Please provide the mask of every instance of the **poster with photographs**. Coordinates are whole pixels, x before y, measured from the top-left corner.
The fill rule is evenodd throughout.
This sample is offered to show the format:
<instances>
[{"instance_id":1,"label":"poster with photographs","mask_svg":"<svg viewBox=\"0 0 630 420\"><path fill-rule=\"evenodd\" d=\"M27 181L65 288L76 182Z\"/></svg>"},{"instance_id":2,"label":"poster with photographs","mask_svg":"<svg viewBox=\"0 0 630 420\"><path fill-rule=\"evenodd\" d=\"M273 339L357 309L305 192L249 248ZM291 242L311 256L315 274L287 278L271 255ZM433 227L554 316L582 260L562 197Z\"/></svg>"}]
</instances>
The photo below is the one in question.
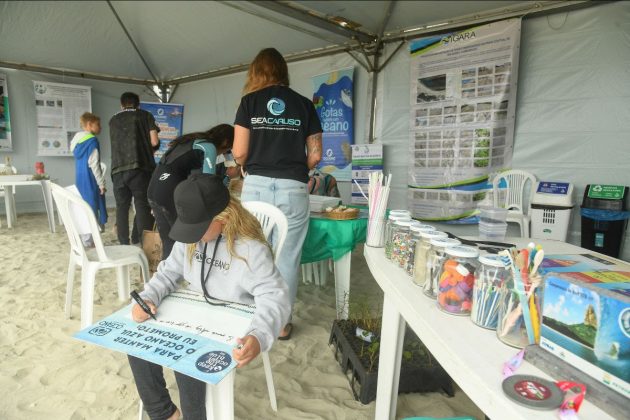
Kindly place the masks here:
<instances>
[{"instance_id":1,"label":"poster with photographs","mask_svg":"<svg viewBox=\"0 0 630 420\"><path fill-rule=\"evenodd\" d=\"M84 112L91 112L91 87L87 86L65 84L40 81L33 81L34 88L37 123L38 156L72 156L70 149L70 143L75 134L81 130L79 118Z\"/></svg>"},{"instance_id":2,"label":"poster with photographs","mask_svg":"<svg viewBox=\"0 0 630 420\"><path fill-rule=\"evenodd\" d=\"M12 151L11 129L9 105L9 97L6 76L5 74L0 74L0 151Z\"/></svg>"},{"instance_id":3,"label":"poster with photographs","mask_svg":"<svg viewBox=\"0 0 630 420\"><path fill-rule=\"evenodd\" d=\"M411 66L410 156L408 177L409 191L409 204L415 216L421 219L457 223L471 223L476 222L477 204L487 196L489 175L511 165L515 115L518 54L520 39L520 19L511 19L455 32L422 38L410 42Z\"/></svg>"}]
</instances>

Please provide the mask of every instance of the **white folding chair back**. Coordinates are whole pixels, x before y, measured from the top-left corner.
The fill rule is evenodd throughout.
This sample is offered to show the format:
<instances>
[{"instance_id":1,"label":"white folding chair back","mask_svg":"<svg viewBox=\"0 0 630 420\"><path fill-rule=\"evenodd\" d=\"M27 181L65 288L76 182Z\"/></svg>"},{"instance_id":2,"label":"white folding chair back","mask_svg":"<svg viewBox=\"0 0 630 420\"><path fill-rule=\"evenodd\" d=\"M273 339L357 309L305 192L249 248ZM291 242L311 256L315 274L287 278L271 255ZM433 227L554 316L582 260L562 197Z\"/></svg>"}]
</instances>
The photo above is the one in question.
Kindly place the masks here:
<instances>
[{"instance_id":1,"label":"white folding chair back","mask_svg":"<svg viewBox=\"0 0 630 420\"><path fill-rule=\"evenodd\" d=\"M275 234L273 237L272 249L274 254L274 261L277 263L281 253L286 237L288 230L288 222L286 217L283 212L276 207L268 203L257 201L242 202L243 207L249 211L258 219L260 223L266 238L270 240L275 227ZM271 407L275 411L277 411L277 401L269 357L266 351L261 354L263 361Z\"/></svg>"},{"instance_id":2,"label":"white folding chair back","mask_svg":"<svg viewBox=\"0 0 630 420\"><path fill-rule=\"evenodd\" d=\"M8 200L5 204L5 210L7 213L7 219L11 220L14 224L16 221L17 214L16 210L15 201L14 199L10 201L10 204ZM4 186L0 186L0 197L4 197L5 200L7 200ZM17 169L13 166L9 166L11 174L17 174ZM5 168L8 166L4 164L0 164L0 172L4 172ZM15 192L15 187L11 186L6 188L11 188L11 195L13 196ZM2 225L0 219L0 226Z\"/></svg>"},{"instance_id":3,"label":"white folding chair back","mask_svg":"<svg viewBox=\"0 0 630 420\"><path fill-rule=\"evenodd\" d=\"M498 174L493 180L493 206L508 209L508 213L506 221L519 224L522 237L529 237L529 230L530 218L528 210L531 203L532 191L536 182L536 178L533 174L519 170L510 170ZM506 189L500 189L499 186L502 180L505 180L506 185Z\"/></svg>"},{"instance_id":4,"label":"white folding chair back","mask_svg":"<svg viewBox=\"0 0 630 420\"><path fill-rule=\"evenodd\" d=\"M85 328L93 322L94 285L97 271L104 268L116 268L117 274L119 301L127 301L129 297L129 267L137 263L140 267L143 281L148 281L148 262L142 249L136 246L122 245L104 246L100 235L98 223L90 206L77 194L73 193L54 183L51 183L52 194L64 224L69 240L71 248L68 268L65 313L66 317L70 318L71 312L74 277L76 266L81 267L81 328ZM94 248L85 248L81 239L81 234L91 233Z\"/></svg>"}]
</instances>

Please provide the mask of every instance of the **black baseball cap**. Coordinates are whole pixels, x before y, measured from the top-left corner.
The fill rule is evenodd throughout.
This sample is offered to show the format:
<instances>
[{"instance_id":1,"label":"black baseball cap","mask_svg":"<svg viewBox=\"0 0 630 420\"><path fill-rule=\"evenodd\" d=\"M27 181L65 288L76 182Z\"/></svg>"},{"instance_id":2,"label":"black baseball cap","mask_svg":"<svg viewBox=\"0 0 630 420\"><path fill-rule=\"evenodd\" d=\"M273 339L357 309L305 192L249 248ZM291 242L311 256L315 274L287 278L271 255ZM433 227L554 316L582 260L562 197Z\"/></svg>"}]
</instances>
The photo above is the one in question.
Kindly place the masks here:
<instances>
[{"instance_id":1,"label":"black baseball cap","mask_svg":"<svg viewBox=\"0 0 630 420\"><path fill-rule=\"evenodd\" d=\"M207 174L193 174L175 188L174 195L174 200L177 214L177 218L168 235L176 241L184 243L196 243L201 239L207 230L212 220L226 208L230 199L229 191L218 176Z\"/></svg>"}]
</instances>

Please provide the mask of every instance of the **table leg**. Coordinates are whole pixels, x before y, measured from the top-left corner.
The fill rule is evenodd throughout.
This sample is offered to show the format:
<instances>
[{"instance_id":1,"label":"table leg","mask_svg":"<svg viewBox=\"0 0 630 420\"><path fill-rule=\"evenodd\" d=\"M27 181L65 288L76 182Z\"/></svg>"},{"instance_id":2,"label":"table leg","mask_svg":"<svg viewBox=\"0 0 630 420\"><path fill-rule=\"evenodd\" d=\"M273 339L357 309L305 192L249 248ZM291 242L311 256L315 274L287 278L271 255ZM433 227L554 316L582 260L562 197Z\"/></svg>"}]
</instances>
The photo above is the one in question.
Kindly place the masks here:
<instances>
[{"instance_id":1,"label":"table leg","mask_svg":"<svg viewBox=\"0 0 630 420\"><path fill-rule=\"evenodd\" d=\"M234 420L234 381L236 369L234 369L216 385L206 384L206 414L207 420Z\"/></svg>"},{"instance_id":2,"label":"table leg","mask_svg":"<svg viewBox=\"0 0 630 420\"><path fill-rule=\"evenodd\" d=\"M44 200L45 205L48 218L49 227L52 233L56 233L55 221L54 208L52 195L50 185L50 180L43 180L41 183Z\"/></svg>"},{"instance_id":3,"label":"table leg","mask_svg":"<svg viewBox=\"0 0 630 420\"><path fill-rule=\"evenodd\" d=\"M406 323L394 305L385 294L384 299L379 360L376 402L375 409L375 419L395 419L400 371L402 350Z\"/></svg>"},{"instance_id":4,"label":"table leg","mask_svg":"<svg viewBox=\"0 0 630 420\"><path fill-rule=\"evenodd\" d=\"M15 219L16 215L14 213L15 206L14 201L14 186L5 186L5 209L7 220L7 227L12 229Z\"/></svg>"},{"instance_id":5,"label":"table leg","mask_svg":"<svg viewBox=\"0 0 630 420\"><path fill-rule=\"evenodd\" d=\"M351 252L347 252L338 260L334 262L334 271L335 283L336 299L337 319L347 319L348 317L349 294L350 284L351 260Z\"/></svg>"}]
</instances>

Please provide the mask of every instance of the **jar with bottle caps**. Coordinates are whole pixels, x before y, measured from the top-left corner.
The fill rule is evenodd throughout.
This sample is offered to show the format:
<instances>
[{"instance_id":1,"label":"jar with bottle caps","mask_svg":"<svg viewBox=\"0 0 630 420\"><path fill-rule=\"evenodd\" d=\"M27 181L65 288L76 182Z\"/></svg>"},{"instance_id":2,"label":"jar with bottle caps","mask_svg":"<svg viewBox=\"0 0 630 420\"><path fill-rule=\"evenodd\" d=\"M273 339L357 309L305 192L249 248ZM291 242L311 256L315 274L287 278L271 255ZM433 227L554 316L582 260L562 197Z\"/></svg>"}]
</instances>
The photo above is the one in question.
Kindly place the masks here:
<instances>
[{"instance_id":1,"label":"jar with bottle caps","mask_svg":"<svg viewBox=\"0 0 630 420\"><path fill-rule=\"evenodd\" d=\"M489 254L479 256L479 267L475 273L475 277L472 302L471 319L475 324L483 328L492 329L496 329L498 323L501 291L502 287L509 282L512 276L511 271L498 255Z\"/></svg>"},{"instance_id":2,"label":"jar with bottle caps","mask_svg":"<svg viewBox=\"0 0 630 420\"><path fill-rule=\"evenodd\" d=\"M456 246L462 244L459 240L450 238L449 239L445 233L443 236L432 238L429 244L429 249L427 253L426 270L426 280L423 286L423 290L426 296L436 299L437 297L439 276L442 265L446 257L445 250L450 247Z\"/></svg>"},{"instance_id":3,"label":"jar with bottle caps","mask_svg":"<svg viewBox=\"0 0 630 420\"><path fill-rule=\"evenodd\" d=\"M427 268L427 262L428 252L430 248L430 240L436 238L445 238L448 236L446 233L434 230L429 231L420 231L420 241L416 242L414 269L414 274L413 281L419 286L423 286L428 275Z\"/></svg>"},{"instance_id":4,"label":"jar with bottle caps","mask_svg":"<svg viewBox=\"0 0 630 420\"><path fill-rule=\"evenodd\" d=\"M406 266L405 264L406 271L409 276L414 276L415 258L415 251L418 243L421 239L420 233L425 231L429 231L434 230L433 226L423 224L419 222L410 226L411 236L410 242L409 251L406 258Z\"/></svg>"},{"instance_id":5,"label":"jar with bottle caps","mask_svg":"<svg viewBox=\"0 0 630 420\"><path fill-rule=\"evenodd\" d=\"M438 308L450 314L462 315L466 315L470 314L472 307L472 296L474 284L475 273L479 264L478 258L479 252L475 247L459 245L445 249L445 258L440 271L438 286L438 294L437 298Z\"/></svg>"},{"instance_id":6,"label":"jar with bottle caps","mask_svg":"<svg viewBox=\"0 0 630 420\"><path fill-rule=\"evenodd\" d=\"M409 251L409 247L411 239L411 233L410 228L413 223L411 220L398 220L394 222L392 229L392 247L391 258L392 262L396 263L400 268L405 268L406 258Z\"/></svg>"},{"instance_id":7,"label":"jar with bottle caps","mask_svg":"<svg viewBox=\"0 0 630 420\"><path fill-rule=\"evenodd\" d=\"M390 214L388 217L388 220L385 226L385 255L387 259L391 259L392 253L392 234L393 226L396 221L411 221L410 215L404 214L394 215Z\"/></svg>"}]
</instances>

